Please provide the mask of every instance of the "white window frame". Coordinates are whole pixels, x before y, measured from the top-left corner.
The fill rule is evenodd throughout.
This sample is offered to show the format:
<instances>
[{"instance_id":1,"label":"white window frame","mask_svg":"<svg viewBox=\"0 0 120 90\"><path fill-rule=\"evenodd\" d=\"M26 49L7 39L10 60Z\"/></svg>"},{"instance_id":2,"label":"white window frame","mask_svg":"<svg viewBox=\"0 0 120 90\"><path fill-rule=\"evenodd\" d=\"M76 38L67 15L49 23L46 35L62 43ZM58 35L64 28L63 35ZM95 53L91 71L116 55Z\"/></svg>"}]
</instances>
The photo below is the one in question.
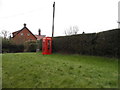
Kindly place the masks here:
<instances>
[{"instance_id":1,"label":"white window frame","mask_svg":"<svg viewBox=\"0 0 120 90\"><path fill-rule=\"evenodd\" d=\"M22 36L25 34L21 33L21 37Z\"/></svg>"},{"instance_id":2,"label":"white window frame","mask_svg":"<svg viewBox=\"0 0 120 90\"><path fill-rule=\"evenodd\" d=\"M27 33L27 36L30 36L30 33Z\"/></svg>"}]
</instances>

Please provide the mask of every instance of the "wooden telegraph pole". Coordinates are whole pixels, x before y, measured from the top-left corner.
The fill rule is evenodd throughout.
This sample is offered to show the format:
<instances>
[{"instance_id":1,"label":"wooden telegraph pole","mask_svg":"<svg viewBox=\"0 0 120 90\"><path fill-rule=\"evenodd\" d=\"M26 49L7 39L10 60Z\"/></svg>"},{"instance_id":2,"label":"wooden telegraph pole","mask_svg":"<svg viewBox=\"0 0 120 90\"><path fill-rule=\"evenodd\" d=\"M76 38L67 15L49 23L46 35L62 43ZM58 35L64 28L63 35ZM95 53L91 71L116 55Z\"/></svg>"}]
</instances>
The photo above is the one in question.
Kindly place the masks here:
<instances>
[{"instance_id":1,"label":"wooden telegraph pole","mask_svg":"<svg viewBox=\"0 0 120 90\"><path fill-rule=\"evenodd\" d=\"M52 29L52 39L54 36L54 23L55 11L55 1L53 4L53 16Z\"/></svg>"}]
</instances>

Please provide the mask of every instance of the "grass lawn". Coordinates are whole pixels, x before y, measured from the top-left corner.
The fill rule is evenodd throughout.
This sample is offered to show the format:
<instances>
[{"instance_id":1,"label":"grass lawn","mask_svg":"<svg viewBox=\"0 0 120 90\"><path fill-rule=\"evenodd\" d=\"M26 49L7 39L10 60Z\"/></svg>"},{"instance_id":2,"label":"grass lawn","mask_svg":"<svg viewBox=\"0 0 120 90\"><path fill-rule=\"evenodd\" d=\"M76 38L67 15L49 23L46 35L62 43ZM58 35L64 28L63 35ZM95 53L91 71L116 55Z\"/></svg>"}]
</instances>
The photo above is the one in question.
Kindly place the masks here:
<instances>
[{"instance_id":1,"label":"grass lawn","mask_svg":"<svg viewBox=\"0 0 120 90\"><path fill-rule=\"evenodd\" d=\"M41 53L10 53L6 54L3 54L2 57L2 84L3 88L117 88L118 86L118 59L99 57L93 56L73 55L51 54L53 55L41 55Z\"/></svg>"}]
</instances>

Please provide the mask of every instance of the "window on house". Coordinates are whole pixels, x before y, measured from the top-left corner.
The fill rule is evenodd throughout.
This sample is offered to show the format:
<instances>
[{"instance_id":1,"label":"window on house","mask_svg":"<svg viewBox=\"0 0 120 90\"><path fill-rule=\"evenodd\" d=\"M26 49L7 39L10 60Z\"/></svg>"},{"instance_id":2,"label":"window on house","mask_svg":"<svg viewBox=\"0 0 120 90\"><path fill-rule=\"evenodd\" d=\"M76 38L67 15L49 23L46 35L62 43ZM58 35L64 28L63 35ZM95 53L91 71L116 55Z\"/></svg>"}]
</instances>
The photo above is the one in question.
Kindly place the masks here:
<instances>
[{"instance_id":1,"label":"window on house","mask_svg":"<svg viewBox=\"0 0 120 90\"><path fill-rule=\"evenodd\" d=\"M21 33L21 37L22 36L25 34Z\"/></svg>"},{"instance_id":2,"label":"window on house","mask_svg":"<svg viewBox=\"0 0 120 90\"><path fill-rule=\"evenodd\" d=\"M30 36L30 33L26 34L29 36Z\"/></svg>"}]
</instances>

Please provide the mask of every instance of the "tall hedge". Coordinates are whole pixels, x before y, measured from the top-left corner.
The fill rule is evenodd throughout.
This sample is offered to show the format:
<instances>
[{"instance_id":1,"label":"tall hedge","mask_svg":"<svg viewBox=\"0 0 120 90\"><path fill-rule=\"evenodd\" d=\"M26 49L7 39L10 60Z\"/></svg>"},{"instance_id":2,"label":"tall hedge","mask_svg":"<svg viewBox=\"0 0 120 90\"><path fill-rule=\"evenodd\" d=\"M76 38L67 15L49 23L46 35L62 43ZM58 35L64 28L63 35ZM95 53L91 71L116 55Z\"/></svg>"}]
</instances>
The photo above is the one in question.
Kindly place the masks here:
<instances>
[{"instance_id":1,"label":"tall hedge","mask_svg":"<svg viewBox=\"0 0 120 90\"><path fill-rule=\"evenodd\" d=\"M23 52L36 52L37 46L38 45L36 41L26 41L25 43L21 44L15 44L12 40L8 39L2 39L2 52L5 53L10 53Z\"/></svg>"},{"instance_id":2,"label":"tall hedge","mask_svg":"<svg viewBox=\"0 0 120 90\"><path fill-rule=\"evenodd\" d=\"M80 34L76 35L68 36L57 37L53 38L53 50L54 52L69 53L77 53L79 54L94 55L107 56L116 57L120 56L120 39L119 41L120 37L120 30L118 29L113 29L115 30L111 30L97 33L85 34Z\"/></svg>"},{"instance_id":3,"label":"tall hedge","mask_svg":"<svg viewBox=\"0 0 120 90\"><path fill-rule=\"evenodd\" d=\"M5 53L5 52L9 53L22 52L24 51L24 45L20 44L22 45L17 45L13 43L10 39L2 39L2 52Z\"/></svg>"}]
</instances>

